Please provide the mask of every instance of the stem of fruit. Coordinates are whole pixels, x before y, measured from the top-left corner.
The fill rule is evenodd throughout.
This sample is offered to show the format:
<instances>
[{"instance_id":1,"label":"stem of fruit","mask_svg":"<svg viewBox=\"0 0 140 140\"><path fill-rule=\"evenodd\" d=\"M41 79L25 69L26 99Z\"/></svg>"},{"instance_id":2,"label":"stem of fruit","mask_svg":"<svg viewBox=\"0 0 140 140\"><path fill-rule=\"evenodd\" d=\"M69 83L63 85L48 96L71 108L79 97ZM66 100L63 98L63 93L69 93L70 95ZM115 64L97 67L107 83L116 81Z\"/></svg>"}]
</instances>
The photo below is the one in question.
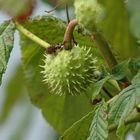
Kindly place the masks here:
<instances>
[{"instance_id":1,"label":"stem of fruit","mask_svg":"<svg viewBox=\"0 0 140 140\"><path fill-rule=\"evenodd\" d=\"M64 44L65 49L66 49L72 44L73 32L76 25L78 25L78 23L79 23L77 19L74 19L70 21L66 29L63 42Z\"/></svg>"},{"instance_id":2,"label":"stem of fruit","mask_svg":"<svg viewBox=\"0 0 140 140\"><path fill-rule=\"evenodd\" d=\"M15 21L16 28L19 30L17 31L19 31L25 35L27 37L36 43L45 48L47 48L51 45L50 44L44 41L29 31L20 24L19 23Z\"/></svg>"},{"instance_id":3,"label":"stem of fruit","mask_svg":"<svg viewBox=\"0 0 140 140\"><path fill-rule=\"evenodd\" d=\"M67 21L69 24L70 20L68 5L66 3L66 7L65 10L66 8ZM73 34L72 32L72 37L73 43L77 45L77 43L73 35Z\"/></svg>"},{"instance_id":4,"label":"stem of fruit","mask_svg":"<svg viewBox=\"0 0 140 140\"><path fill-rule=\"evenodd\" d=\"M117 61L112 52L110 48L108 43L100 32L96 31L98 32L94 32L92 37L94 41L97 45L97 46L102 54L102 55L104 58L110 69L112 69L117 63Z\"/></svg>"},{"instance_id":5,"label":"stem of fruit","mask_svg":"<svg viewBox=\"0 0 140 140\"><path fill-rule=\"evenodd\" d=\"M118 63L115 57L112 52L110 47L108 43L104 37L100 32L96 31L92 34L92 38L96 44L105 60L108 65L110 70L112 70L113 67L118 64ZM124 77L121 81L124 83L129 83L130 85L130 82L127 77ZM121 83L119 83L120 87L122 87Z\"/></svg>"}]
</instances>

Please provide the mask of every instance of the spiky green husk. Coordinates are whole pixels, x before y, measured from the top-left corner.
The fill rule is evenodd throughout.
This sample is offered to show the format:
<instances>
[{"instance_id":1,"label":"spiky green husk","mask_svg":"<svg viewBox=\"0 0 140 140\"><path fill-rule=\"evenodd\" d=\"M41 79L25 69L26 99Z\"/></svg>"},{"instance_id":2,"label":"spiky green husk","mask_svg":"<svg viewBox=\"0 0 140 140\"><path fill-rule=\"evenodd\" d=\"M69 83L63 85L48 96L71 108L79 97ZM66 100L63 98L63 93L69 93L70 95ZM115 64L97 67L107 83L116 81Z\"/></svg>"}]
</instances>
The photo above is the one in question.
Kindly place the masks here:
<instances>
[{"instance_id":1,"label":"spiky green husk","mask_svg":"<svg viewBox=\"0 0 140 140\"><path fill-rule=\"evenodd\" d=\"M74 7L75 5L75 13L77 18L80 22L82 24L88 29L91 31L95 31L96 29L97 22L98 23L102 20L104 11L102 7L97 1L98 0L75 0Z\"/></svg>"},{"instance_id":2,"label":"spiky green husk","mask_svg":"<svg viewBox=\"0 0 140 140\"><path fill-rule=\"evenodd\" d=\"M68 94L73 95L77 95L85 92L87 88L91 82L94 82L94 72L96 68L95 64L96 62L96 60L91 52L90 48L87 49L86 47L76 47L71 50L63 50L57 53L59 54L55 55L51 55L47 54L45 56L45 61L44 59L45 65L43 66L44 70L42 72L44 76L44 81L48 84L50 88L52 93L61 95Z\"/></svg>"}]
</instances>

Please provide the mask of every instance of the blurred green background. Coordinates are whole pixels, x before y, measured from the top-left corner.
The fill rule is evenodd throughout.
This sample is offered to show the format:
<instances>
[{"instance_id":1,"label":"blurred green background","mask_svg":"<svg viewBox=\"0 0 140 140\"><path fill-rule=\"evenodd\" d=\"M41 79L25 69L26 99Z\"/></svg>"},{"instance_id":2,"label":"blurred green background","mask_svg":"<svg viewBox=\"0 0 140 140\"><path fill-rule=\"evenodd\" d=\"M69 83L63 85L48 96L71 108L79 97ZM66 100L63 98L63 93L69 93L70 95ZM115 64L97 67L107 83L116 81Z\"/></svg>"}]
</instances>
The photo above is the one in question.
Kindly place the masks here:
<instances>
[{"instance_id":1,"label":"blurred green background","mask_svg":"<svg viewBox=\"0 0 140 140\"><path fill-rule=\"evenodd\" d=\"M35 108L31 103L27 94L27 92L24 85L25 85L22 70L20 65L21 63L21 57L19 43L19 37L17 32L15 35L15 46L13 51L12 51L10 59L7 68L5 75L4 73L2 84L0 88L0 140L56 140L58 139L57 132L47 123L46 122L41 113L39 109ZM129 0L125 2L129 12L129 18L130 24L129 24L131 31L131 32L138 42L140 41L140 27L139 29L140 21L140 1L138 0ZM54 5L50 5L52 1L46 0L40 1L38 0L36 6L36 7L32 16L45 15L49 14L45 12L53 9ZM64 10L59 8L58 10L54 10L54 12L50 13L55 16L63 19L66 20L66 14ZM128 134L127 140L138 140L140 139L139 134L139 127L138 125L136 132L137 137L135 138L134 138L133 134ZM5 14L1 12L0 13L0 23L10 18ZM73 8L71 6L70 11L71 19L74 15ZM53 1L57 3L57 0ZM45 3L48 2L48 4Z\"/></svg>"}]
</instances>

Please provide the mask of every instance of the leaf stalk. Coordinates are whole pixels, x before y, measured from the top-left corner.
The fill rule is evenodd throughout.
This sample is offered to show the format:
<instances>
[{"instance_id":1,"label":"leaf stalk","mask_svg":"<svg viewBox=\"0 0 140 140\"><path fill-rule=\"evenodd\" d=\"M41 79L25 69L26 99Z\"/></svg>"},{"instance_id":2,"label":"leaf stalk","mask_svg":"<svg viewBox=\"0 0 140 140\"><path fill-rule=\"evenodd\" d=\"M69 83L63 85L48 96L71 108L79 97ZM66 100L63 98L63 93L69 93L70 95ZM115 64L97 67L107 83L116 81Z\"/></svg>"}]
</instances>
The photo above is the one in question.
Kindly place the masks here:
<instances>
[{"instance_id":1,"label":"leaf stalk","mask_svg":"<svg viewBox=\"0 0 140 140\"><path fill-rule=\"evenodd\" d=\"M50 44L41 39L34 34L29 31L25 28L19 23L16 21L15 20L16 29L17 27L18 31L22 33L27 37L36 43L45 48L51 47L50 46Z\"/></svg>"}]
</instances>

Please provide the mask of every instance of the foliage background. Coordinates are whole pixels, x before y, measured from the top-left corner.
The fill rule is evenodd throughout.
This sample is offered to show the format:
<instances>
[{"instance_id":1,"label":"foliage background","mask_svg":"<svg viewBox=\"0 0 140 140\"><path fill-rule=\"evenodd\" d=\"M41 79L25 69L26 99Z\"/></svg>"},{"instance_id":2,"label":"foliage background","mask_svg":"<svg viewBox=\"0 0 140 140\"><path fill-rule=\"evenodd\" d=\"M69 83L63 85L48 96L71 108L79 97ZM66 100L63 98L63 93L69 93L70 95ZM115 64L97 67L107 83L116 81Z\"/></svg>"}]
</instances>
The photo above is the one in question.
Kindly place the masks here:
<instances>
[{"instance_id":1,"label":"foliage background","mask_svg":"<svg viewBox=\"0 0 140 140\"><path fill-rule=\"evenodd\" d=\"M45 140L53 140L57 134L54 131L44 120L41 115L40 111L39 111L32 106L26 94L26 91L22 89L22 93L21 97L15 99L13 104L8 105L8 103L9 91L12 91L11 88L14 83L15 79L13 78L14 74L19 66L20 64L20 53L18 41L18 36L16 33L16 38L15 45L14 49L11 55L13 57L11 57L7 68L6 73L3 78L3 82L1 87L0 88L0 115L3 110L4 106L5 108L5 112L4 116L8 116L2 118L7 118L6 120L2 119L0 126L0 138L3 140L19 140L17 139L24 140L28 140L32 139L36 140L40 139ZM139 14L140 2L137 0L129 0L128 6L130 14L130 25L132 34L139 40L140 38L140 29L138 28L140 21ZM34 15L47 14L43 11L47 10L49 10L53 7L48 6L50 5L45 6L45 4L38 1L39 5L36 8ZM61 18L66 19L65 13L62 11L58 11L60 12L55 12L55 15L61 17ZM3 22L1 17L4 15L0 15L0 22ZM26 123L27 125L22 125ZM19 91L21 92L20 88ZM16 85L13 86L16 87ZM11 109L11 111L8 110ZM6 85L8 84L9 86Z\"/></svg>"}]
</instances>

